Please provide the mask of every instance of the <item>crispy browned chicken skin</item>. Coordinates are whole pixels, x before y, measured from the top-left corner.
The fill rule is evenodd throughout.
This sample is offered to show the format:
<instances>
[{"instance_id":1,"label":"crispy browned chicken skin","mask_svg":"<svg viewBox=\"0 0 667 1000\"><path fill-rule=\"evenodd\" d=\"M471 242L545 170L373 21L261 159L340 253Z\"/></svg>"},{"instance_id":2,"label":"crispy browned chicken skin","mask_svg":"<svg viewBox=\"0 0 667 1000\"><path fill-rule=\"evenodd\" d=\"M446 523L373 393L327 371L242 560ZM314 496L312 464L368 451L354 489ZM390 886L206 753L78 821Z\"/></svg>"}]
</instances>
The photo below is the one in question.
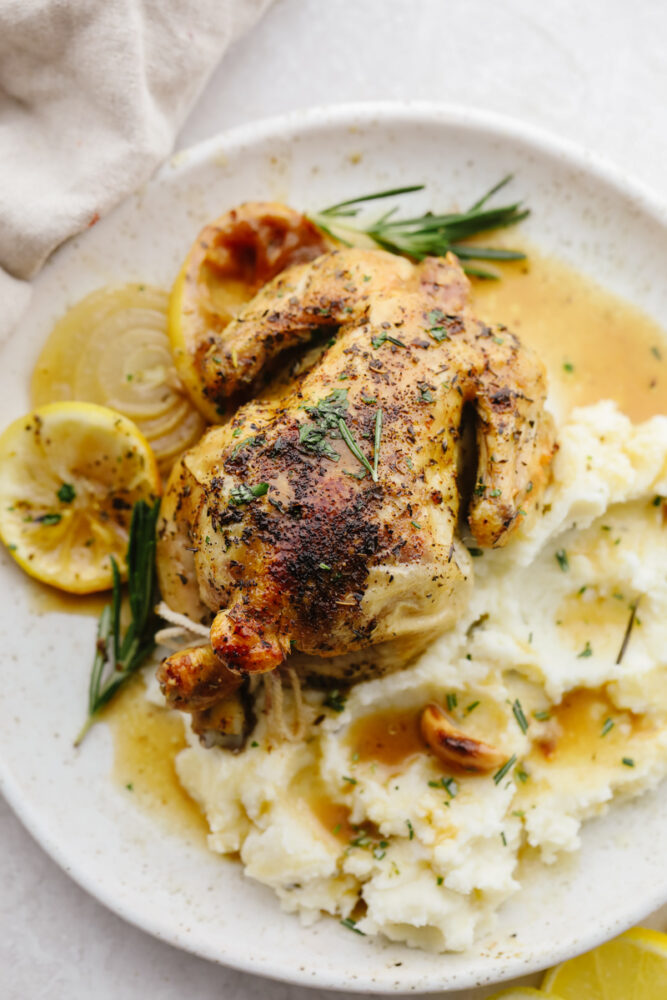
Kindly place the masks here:
<instances>
[{"instance_id":1,"label":"crispy browned chicken skin","mask_svg":"<svg viewBox=\"0 0 667 1000\"><path fill-rule=\"evenodd\" d=\"M466 403L475 408L477 468L467 512L468 527L477 546L502 546L542 492L554 446L552 420L545 411L545 372L539 360L506 327L489 327L469 314L469 284L455 257L431 258L418 265L382 251L349 249L326 254L311 263L290 268L264 287L225 331L225 350L209 363L207 378L210 396L238 395L282 349L308 341L319 327L339 330L315 365L276 398L246 403L229 423L210 429L174 469L164 502L158 554L161 588L169 605L201 619L212 610L211 645L216 657L206 659L206 669L193 671L191 657L175 653L159 669L164 692L173 704L214 704L218 661L221 678L273 670L294 650L319 657L336 657L379 644L394 651L399 665L459 618L469 594L472 574L469 552L459 537L459 469L462 417Z\"/></svg>"}]
</instances>

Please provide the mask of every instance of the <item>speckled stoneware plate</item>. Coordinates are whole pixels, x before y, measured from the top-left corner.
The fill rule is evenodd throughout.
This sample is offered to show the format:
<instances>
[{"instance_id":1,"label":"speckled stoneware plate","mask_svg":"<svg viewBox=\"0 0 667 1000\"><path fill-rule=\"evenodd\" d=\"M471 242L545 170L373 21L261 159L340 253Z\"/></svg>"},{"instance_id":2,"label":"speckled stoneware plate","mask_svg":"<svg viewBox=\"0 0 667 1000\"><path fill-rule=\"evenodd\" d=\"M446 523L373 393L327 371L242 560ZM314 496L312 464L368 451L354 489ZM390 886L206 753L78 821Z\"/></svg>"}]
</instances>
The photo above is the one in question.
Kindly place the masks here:
<instances>
[{"instance_id":1,"label":"speckled stoneware plate","mask_svg":"<svg viewBox=\"0 0 667 1000\"><path fill-rule=\"evenodd\" d=\"M329 918L305 930L295 917L283 914L270 891L244 878L241 868L160 827L110 777L114 747L106 725L97 726L77 753L71 742L82 721L95 625L93 618L53 613L37 615L25 577L4 552L0 553L0 627L3 656L3 696L0 702L1 785L15 811L48 853L85 888L123 917L173 945L240 969L321 988L390 992L453 990L515 976L551 964L619 932L667 900L667 796L665 788L614 810L585 828L581 853L556 867L535 869L518 895L502 909L496 929L464 954L433 955L356 936ZM374 189L424 181L429 197L414 196L414 206L467 204L510 170L518 174L517 188L534 210L522 229L527 240L580 268L660 320L667 312L667 219L663 210L629 182L583 153L521 125L488 115L419 104L392 104L320 109L238 129L173 157L150 183L108 217L57 253L37 280L30 310L0 354L0 426L28 409L28 377L39 350L55 318L84 294L101 285L141 280L168 287L200 225L242 200L277 198L309 210Z\"/></svg>"}]
</instances>

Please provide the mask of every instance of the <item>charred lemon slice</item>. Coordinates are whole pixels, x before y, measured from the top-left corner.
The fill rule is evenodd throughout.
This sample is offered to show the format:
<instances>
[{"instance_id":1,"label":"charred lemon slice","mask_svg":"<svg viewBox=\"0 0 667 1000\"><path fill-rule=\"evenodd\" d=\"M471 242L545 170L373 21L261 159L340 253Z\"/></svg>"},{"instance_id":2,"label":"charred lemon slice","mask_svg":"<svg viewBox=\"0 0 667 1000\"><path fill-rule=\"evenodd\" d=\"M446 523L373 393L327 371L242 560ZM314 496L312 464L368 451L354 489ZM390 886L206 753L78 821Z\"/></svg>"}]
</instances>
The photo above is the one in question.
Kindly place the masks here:
<instances>
[{"instance_id":1,"label":"charred lemon slice","mask_svg":"<svg viewBox=\"0 0 667 1000\"><path fill-rule=\"evenodd\" d=\"M108 589L112 584L111 555L123 573L132 507L140 498L151 502L160 492L160 477L156 460L145 438L133 423L111 409L88 403L61 402L40 407L12 423L0 436L0 537L21 567L42 582L72 593L88 593Z\"/></svg>"},{"instance_id":2,"label":"charred lemon slice","mask_svg":"<svg viewBox=\"0 0 667 1000\"><path fill-rule=\"evenodd\" d=\"M174 360L180 376L193 402L208 421L220 423L225 417L218 404L207 397L201 369L202 359L214 345L224 346L224 329L261 287L287 267L309 261L335 246L306 216L282 204L271 203L246 203L226 213L202 229L191 249L172 290L169 308L169 333Z\"/></svg>"}]
</instances>

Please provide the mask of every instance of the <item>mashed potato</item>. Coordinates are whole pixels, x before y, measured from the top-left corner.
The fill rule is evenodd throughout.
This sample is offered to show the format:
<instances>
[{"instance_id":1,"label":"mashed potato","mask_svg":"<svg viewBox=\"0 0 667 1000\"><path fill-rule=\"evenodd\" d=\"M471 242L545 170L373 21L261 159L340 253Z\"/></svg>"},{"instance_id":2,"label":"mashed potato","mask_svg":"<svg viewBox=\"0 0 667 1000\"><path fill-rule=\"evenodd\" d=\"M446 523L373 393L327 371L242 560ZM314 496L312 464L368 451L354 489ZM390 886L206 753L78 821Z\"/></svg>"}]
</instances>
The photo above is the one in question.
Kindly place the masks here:
<instances>
[{"instance_id":1,"label":"mashed potato","mask_svg":"<svg viewBox=\"0 0 667 1000\"><path fill-rule=\"evenodd\" d=\"M455 629L440 638L411 668L331 696L304 691L309 724L303 741L271 743L260 705L256 730L243 753L202 749L196 740L177 757L178 774L187 791L201 804L210 825L209 847L220 853L239 852L247 875L273 888L285 909L313 922L323 911L355 920L357 929L432 950L464 950L491 921L499 905L520 888L516 871L522 845L538 848L546 864L578 846L581 821L603 812L614 797L633 795L656 785L667 770L667 542L662 497L667 495L667 418L657 417L635 427L609 402L575 410L560 433L560 448L542 513L504 550L480 552L475 560L476 582L471 606ZM497 747L506 763L492 775L450 774L420 743L415 719L429 701L444 707L458 728ZM285 691L286 713L291 710L291 695Z\"/></svg>"}]
</instances>

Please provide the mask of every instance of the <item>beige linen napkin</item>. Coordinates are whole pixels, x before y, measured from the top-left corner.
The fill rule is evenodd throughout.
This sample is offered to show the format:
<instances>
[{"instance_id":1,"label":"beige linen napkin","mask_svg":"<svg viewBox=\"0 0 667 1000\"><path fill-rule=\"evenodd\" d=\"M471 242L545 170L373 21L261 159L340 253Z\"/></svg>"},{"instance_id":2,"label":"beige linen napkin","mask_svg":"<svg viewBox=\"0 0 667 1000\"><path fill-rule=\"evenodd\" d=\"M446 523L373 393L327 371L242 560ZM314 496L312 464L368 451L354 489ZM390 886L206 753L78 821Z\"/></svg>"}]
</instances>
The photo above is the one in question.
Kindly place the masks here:
<instances>
[{"instance_id":1,"label":"beige linen napkin","mask_svg":"<svg viewBox=\"0 0 667 1000\"><path fill-rule=\"evenodd\" d=\"M88 226L146 180L171 149L178 129L225 50L263 14L273 0L0 0L0 339L11 329L29 299L28 279L33 277L53 250L66 239Z\"/></svg>"}]
</instances>

